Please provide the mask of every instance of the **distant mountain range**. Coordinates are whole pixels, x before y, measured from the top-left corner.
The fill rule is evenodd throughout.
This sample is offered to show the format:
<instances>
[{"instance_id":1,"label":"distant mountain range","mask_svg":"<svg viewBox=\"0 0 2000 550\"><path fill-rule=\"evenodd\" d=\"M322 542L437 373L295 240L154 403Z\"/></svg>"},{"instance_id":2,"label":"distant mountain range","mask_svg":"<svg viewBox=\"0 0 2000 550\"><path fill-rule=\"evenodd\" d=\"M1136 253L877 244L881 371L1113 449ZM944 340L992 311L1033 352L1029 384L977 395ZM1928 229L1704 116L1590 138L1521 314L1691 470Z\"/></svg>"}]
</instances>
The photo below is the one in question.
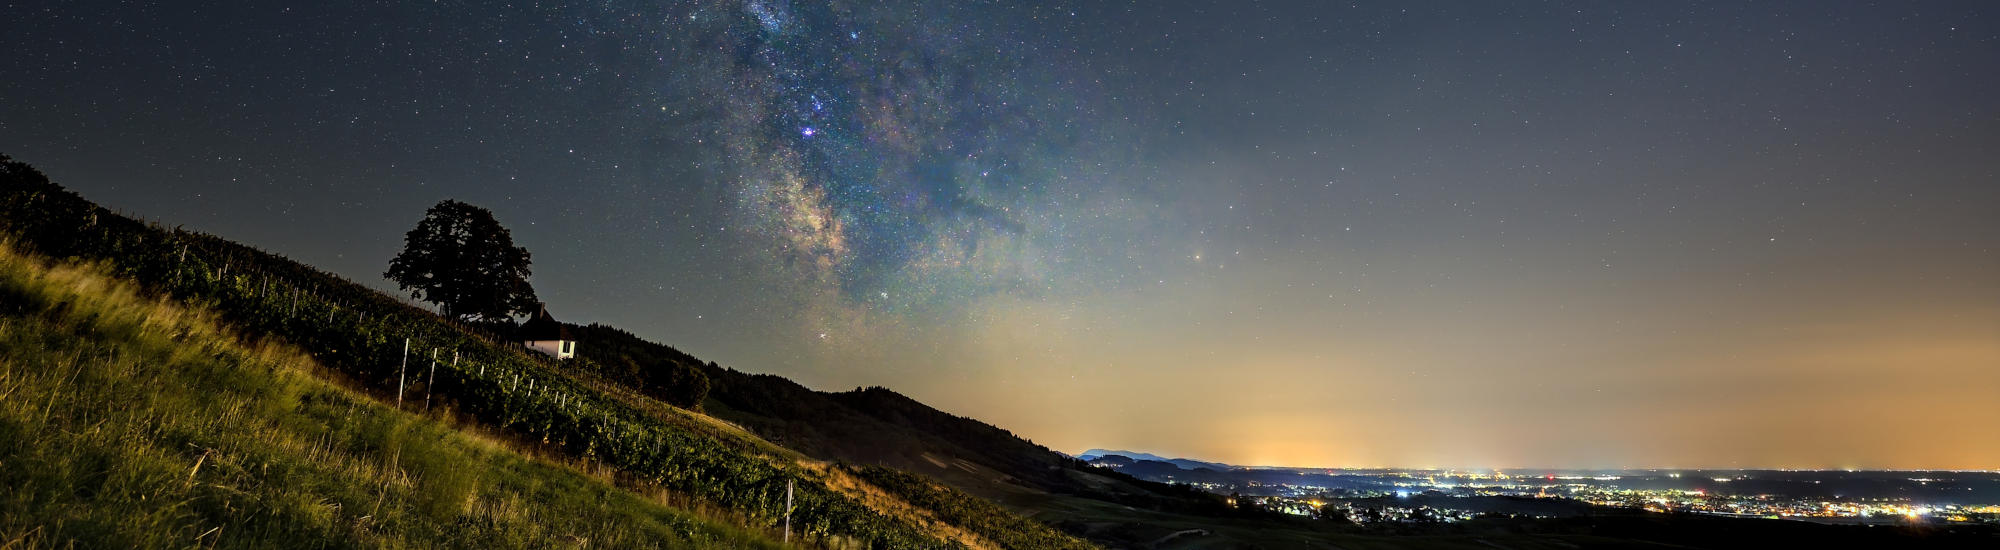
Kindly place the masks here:
<instances>
[{"instance_id":1,"label":"distant mountain range","mask_svg":"<svg viewBox=\"0 0 2000 550\"><path fill-rule=\"evenodd\" d=\"M1201 461L1183 458L1169 458L1150 453L1120 450L1092 449L1076 456L1079 459L1097 465L1116 468L1134 461L1147 461L1171 464L1185 470L1208 469L1218 471L1227 471L1243 468L1239 466L1222 463ZM1114 457L1123 457L1132 460L1126 461L1119 461Z\"/></svg>"}]
</instances>

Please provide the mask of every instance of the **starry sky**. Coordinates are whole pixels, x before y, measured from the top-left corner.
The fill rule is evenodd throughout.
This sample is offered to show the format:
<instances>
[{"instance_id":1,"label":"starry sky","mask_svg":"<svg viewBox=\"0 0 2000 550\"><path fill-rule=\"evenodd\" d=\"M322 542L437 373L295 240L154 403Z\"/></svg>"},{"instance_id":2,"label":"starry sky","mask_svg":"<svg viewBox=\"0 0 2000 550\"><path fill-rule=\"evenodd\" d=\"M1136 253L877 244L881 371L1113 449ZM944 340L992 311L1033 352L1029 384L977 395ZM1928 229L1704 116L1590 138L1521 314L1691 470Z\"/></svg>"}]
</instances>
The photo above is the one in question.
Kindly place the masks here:
<instances>
[{"instance_id":1,"label":"starry sky","mask_svg":"<svg viewBox=\"0 0 2000 550\"><path fill-rule=\"evenodd\" d=\"M534 255L535 287L559 319L609 323L740 370L776 373L828 391L879 384L1068 452L1103 446L1247 464L1330 466L2000 468L2000 100L2000 21L1989 2L877 2L604 0L593 2L4 2L0 17L0 149L107 206L261 246L374 285L425 207L449 197L488 207Z\"/></svg>"}]
</instances>

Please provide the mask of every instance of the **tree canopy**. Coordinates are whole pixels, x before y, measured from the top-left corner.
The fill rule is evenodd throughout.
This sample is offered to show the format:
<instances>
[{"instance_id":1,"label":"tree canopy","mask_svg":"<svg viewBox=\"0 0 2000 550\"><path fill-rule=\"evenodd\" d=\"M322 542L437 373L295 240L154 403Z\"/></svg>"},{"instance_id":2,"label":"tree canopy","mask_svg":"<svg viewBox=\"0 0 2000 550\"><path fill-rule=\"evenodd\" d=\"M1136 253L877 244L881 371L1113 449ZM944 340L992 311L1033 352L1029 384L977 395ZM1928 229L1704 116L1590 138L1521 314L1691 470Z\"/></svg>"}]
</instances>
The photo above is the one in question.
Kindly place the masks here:
<instances>
[{"instance_id":1,"label":"tree canopy","mask_svg":"<svg viewBox=\"0 0 2000 550\"><path fill-rule=\"evenodd\" d=\"M431 208L416 227L407 233L405 249L392 260L384 275L417 298L438 305L445 316L485 322L492 322L535 311L538 300L528 280L530 273L530 253L524 248L515 246L507 229L499 224L489 210L447 198Z\"/></svg>"}]
</instances>

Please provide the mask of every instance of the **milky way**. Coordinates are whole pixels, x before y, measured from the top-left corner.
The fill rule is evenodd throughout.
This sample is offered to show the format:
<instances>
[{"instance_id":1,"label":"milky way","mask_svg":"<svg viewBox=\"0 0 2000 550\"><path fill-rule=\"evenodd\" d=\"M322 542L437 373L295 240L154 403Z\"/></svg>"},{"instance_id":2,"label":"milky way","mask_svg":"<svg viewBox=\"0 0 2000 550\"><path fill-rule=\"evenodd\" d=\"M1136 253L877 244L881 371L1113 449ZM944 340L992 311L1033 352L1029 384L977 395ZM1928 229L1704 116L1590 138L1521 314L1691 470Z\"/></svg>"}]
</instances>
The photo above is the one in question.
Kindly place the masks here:
<instances>
[{"instance_id":1,"label":"milky way","mask_svg":"<svg viewBox=\"0 0 2000 550\"><path fill-rule=\"evenodd\" d=\"M842 303L882 312L951 308L992 293L1045 293L1055 285L1049 265L1074 260L1064 222L1085 196L1098 197L1107 183L1088 126L1095 92L1058 53L1062 35L1056 11L967 3L888 7L875 3L840 5L756 1L712 4L671 18L674 40L666 55L675 86L660 93L701 99L702 129L715 138L730 167L721 176L733 184L737 220L766 240L765 251L799 280L836 291Z\"/></svg>"},{"instance_id":2,"label":"milky way","mask_svg":"<svg viewBox=\"0 0 2000 550\"><path fill-rule=\"evenodd\" d=\"M41 2L0 9L0 149L108 206L240 240L373 284L423 210L446 197L488 207L534 255L534 286L560 320L610 323L736 369L781 374L821 390L878 384L1063 449L1125 448L1233 462L1313 465L1995 467L2000 411L2000 174L1992 157L2000 138L2000 22L1989 2L1074 2L773 0L446 2Z\"/></svg>"}]
</instances>

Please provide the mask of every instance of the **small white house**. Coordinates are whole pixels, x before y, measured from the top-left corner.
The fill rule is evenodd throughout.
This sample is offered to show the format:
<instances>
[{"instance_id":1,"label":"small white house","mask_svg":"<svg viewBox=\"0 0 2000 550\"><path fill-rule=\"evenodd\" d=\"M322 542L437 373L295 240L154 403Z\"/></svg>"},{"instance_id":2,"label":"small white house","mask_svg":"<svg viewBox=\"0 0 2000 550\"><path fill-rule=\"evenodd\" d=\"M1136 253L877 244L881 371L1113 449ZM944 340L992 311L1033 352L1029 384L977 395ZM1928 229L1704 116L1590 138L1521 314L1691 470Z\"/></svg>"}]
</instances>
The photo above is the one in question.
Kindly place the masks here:
<instances>
[{"instance_id":1,"label":"small white house","mask_svg":"<svg viewBox=\"0 0 2000 550\"><path fill-rule=\"evenodd\" d=\"M547 311L545 305L537 309L537 313L518 328L516 339L525 347L561 359L568 359L574 357L577 343L574 337L565 325L556 321Z\"/></svg>"}]
</instances>

